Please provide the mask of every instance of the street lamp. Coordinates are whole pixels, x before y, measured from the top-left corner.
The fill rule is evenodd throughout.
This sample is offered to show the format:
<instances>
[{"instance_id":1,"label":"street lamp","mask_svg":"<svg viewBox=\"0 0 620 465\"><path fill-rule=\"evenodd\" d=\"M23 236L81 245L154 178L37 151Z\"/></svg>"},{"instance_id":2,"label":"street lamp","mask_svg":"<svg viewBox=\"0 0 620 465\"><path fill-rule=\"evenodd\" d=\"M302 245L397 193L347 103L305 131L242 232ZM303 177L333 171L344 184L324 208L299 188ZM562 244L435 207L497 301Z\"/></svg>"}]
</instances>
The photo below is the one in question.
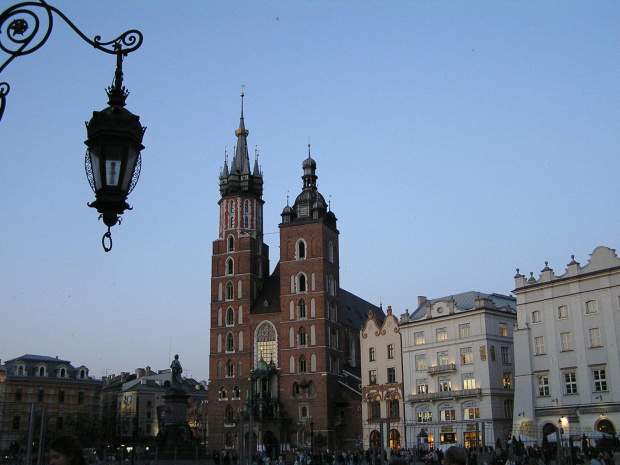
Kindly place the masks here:
<instances>
[{"instance_id":1,"label":"street lamp","mask_svg":"<svg viewBox=\"0 0 620 465\"><path fill-rule=\"evenodd\" d=\"M124 57L141 46L143 39L142 32L135 30L130 30L109 42L102 42L99 35L90 40L58 9L48 4L43 0L38 2L29 1L13 5L0 14L0 49L10 56L0 67L0 74L16 57L30 54L42 47L51 34L55 14L67 23L82 39L95 48L109 54L116 55L117 63L113 85L107 89L109 107L99 112L94 112L91 119L87 124L87 139L85 143L88 147L85 160L87 179L97 198L89 206L96 208L108 229L102 239L103 248L107 253L112 247L110 228L121 221L120 215L127 209L132 209L125 200L136 184L140 173L141 161L142 140L145 128L140 125L139 118L124 108L126 98L129 93L122 84L122 61ZM0 121L6 106L6 99L11 87L5 82L0 82ZM37 15L42 9L46 15Z\"/></svg>"},{"instance_id":2,"label":"street lamp","mask_svg":"<svg viewBox=\"0 0 620 465\"><path fill-rule=\"evenodd\" d=\"M314 463L314 421L311 419L310 423L309 423L311 431L310 433L311 453L310 455L311 459L311 463Z\"/></svg>"}]
</instances>

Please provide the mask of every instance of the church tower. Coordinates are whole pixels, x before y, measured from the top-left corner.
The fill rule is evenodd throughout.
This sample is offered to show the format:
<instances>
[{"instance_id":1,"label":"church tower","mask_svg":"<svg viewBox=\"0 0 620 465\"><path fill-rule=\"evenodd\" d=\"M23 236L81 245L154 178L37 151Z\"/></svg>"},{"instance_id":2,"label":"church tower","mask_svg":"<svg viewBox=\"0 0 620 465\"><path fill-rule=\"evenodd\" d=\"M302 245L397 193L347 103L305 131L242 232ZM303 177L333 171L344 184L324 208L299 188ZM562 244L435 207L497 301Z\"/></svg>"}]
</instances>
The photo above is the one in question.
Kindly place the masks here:
<instances>
[{"instance_id":1,"label":"church tower","mask_svg":"<svg viewBox=\"0 0 620 465\"><path fill-rule=\"evenodd\" d=\"M235 132L237 140L232 161L229 166L227 153L219 178L220 198L219 203L219 236L213 243L212 262L211 297L210 363L209 368L210 377L209 402L210 417L219 420L212 423L213 427L222 429L222 418L225 424L233 424L238 413L227 401L234 400L241 404L245 395L244 389L252 366L252 338L250 326L250 310L257 298L269 273L269 248L263 242L263 177L256 157L251 168L247 142L249 132L245 127L243 109L243 92L241 98L241 114L239 127ZM223 431L209 431L215 435L224 435Z\"/></svg>"}]
</instances>

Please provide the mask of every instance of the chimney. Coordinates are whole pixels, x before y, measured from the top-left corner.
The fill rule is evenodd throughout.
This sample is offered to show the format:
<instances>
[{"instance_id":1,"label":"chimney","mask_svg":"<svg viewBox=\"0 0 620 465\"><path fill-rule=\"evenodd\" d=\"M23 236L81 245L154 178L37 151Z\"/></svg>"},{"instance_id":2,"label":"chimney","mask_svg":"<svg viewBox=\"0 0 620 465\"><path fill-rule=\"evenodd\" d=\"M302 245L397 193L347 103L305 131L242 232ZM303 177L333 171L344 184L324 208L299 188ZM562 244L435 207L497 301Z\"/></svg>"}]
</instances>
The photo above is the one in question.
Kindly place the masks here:
<instances>
[{"instance_id":1,"label":"chimney","mask_svg":"<svg viewBox=\"0 0 620 465\"><path fill-rule=\"evenodd\" d=\"M425 296L419 296L417 297L418 301L418 307L422 305L427 299L427 297Z\"/></svg>"}]
</instances>

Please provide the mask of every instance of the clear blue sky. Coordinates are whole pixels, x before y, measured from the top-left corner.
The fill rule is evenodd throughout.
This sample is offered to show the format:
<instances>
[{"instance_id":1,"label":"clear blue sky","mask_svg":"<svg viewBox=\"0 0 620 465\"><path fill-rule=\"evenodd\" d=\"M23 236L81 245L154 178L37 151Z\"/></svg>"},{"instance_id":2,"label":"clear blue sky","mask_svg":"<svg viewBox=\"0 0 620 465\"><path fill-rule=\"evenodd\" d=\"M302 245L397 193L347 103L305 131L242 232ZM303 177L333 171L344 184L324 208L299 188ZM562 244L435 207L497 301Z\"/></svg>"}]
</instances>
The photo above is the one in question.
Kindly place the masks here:
<instances>
[{"instance_id":1,"label":"clear blue sky","mask_svg":"<svg viewBox=\"0 0 620 465\"><path fill-rule=\"evenodd\" d=\"M0 125L0 213L3 218L0 237L0 357L4 360L30 353L58 356L89 367L93 376L131 371L138 367L168 368L172 356L178 352L186 373L202 380L208 377L211 245L218 232L218 179L226 146L231 152L239 119L241 84L245 85L245 118L250 148L258 147L265 180L265 241L271 246L271 269L278 260L278 223L289 192L292 199L301 191L301 167L310 138L321 193L330 200L340 231L341 286L376 304L391 305L397 315L416 308L418 294L433 298L471 290L510 294L516 267L537 277L546 260L561 275L573 253L584 266L595 246L619 247L620 57L620 1L183 1L51 1L90 37L100 35L106 41L133 27L144 32L144 45L124 61L125 84L131 92L126 106L147 126L141 179L128 202L135 207L113 231L114 249L106 255L99 242L106 229L86 203L95 199L84 174L85 121L107 105L104 89L112 82L115 59L88 46L57 17L49 41L36 53L15 60L0 76L11 85L7 109ZM1 1L1 10L14 3Z\"/></svg>"}]
</instances>

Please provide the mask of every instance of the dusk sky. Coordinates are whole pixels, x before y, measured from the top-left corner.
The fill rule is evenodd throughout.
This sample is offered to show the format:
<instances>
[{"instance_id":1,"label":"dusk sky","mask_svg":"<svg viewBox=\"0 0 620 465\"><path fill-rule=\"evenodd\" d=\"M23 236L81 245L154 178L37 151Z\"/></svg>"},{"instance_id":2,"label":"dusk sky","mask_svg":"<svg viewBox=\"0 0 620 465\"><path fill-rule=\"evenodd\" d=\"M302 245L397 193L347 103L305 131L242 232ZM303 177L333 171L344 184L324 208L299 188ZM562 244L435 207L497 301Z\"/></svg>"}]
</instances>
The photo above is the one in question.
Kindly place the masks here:
<instances>
[{"instance_id":1,"label":"dusk sky","mask_svg":"<svg viewBox=\"0 0 620 465\"><path fill-rule=\"evenodd\" d=\"M472 290L510 295L516 270L538 277L546 262L560 276L573 255L584 266L596 246L620 247L620 161L620 2L616 1L115 1L51 1L90 38L114 39L129 28L144 33L144 45L124 60L124 83L131 93L126 105L146 125L141 177L128 202L134 207L112 231L113 251L105 254L100 243L106 228L87 204L95 199L84 173L85 121L108 105L105 90L112 82L116 59L87 45L57 15L49 41L33 54L15 59L0 76L11 87L0 129L0 213L3 217L0 238L0 357L3 361L27 354L55 356L89 368L93 378L147 366L164 370L177 352L186 374L200 380L208 378L211 249L218 232L218 178L226 150L233 152L240 113L240 92L245 84L245 121L251 154L257 147L264 176L264 227L273 269L278 260L280 212L301 190L302 161L307 157L308 141L317 164L318 186L339 220L341 287L398 315L417 307L417 295L435 298ZM0 1L1 12L15 2Z\"/></svg>"}]
</instances>

